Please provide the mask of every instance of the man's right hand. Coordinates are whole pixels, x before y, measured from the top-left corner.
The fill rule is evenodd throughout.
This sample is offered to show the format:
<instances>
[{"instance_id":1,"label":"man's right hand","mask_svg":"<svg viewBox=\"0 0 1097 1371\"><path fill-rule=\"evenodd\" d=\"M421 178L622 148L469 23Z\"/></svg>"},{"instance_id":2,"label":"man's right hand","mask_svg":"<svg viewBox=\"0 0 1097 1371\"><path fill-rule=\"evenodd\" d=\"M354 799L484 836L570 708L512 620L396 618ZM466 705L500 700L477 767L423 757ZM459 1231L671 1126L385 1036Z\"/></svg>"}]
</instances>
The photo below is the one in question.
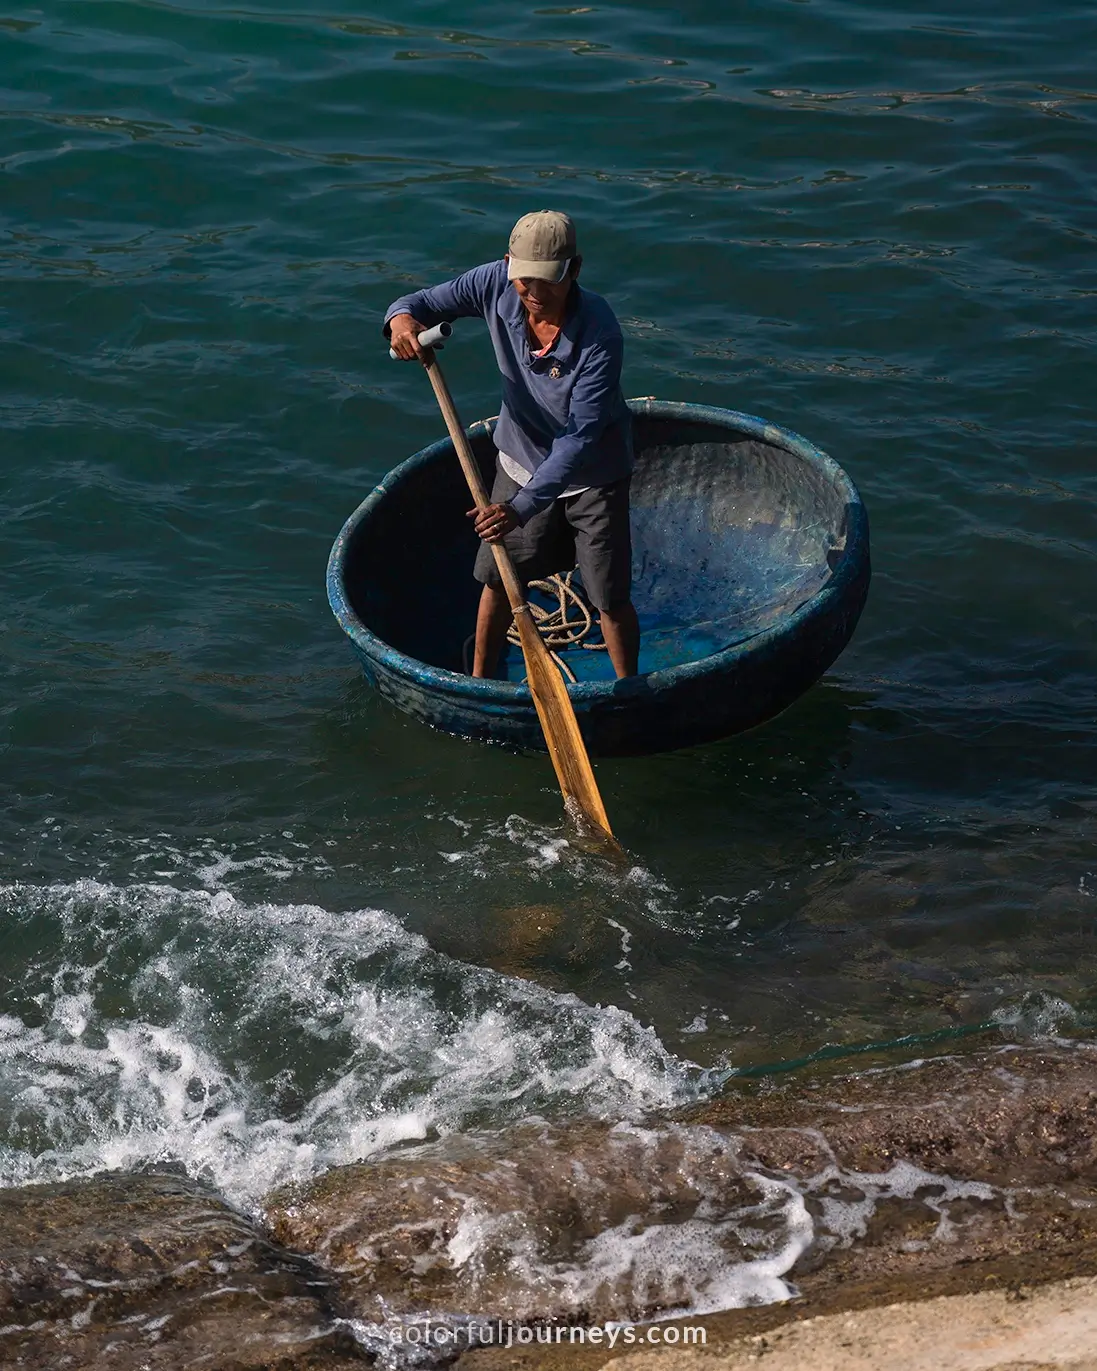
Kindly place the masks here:
<instances>
[{"instance_id":1,"label":"man's right hand","mask_svg":"<svg viewBox=\"0 0 1097 1371\"><path fill-rule=\"evenodd\" d=\"M395 315L389 322L390 335L389 340L390 346L400 360L410 361L422 358L423 351L418 342L418 336L427 327L407 313Z\"/></svg>"}]
</instances>

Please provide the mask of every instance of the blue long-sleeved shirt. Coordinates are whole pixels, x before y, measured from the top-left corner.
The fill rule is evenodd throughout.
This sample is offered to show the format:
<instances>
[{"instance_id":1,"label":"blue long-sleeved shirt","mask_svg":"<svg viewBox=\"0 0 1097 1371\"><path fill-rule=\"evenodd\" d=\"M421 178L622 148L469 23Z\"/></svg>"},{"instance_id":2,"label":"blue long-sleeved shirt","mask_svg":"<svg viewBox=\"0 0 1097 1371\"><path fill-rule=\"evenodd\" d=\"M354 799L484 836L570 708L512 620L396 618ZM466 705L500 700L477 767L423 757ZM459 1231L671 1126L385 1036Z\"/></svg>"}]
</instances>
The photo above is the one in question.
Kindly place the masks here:
<instances>
[{"instance_id":1,"label":"blue long-sleeved shirt","mask_svg":"<svg viewBox=\"0 0 1097 1371\"><path fill-rule=\"evenodd\" d=\"M464 317L482 316L487 323L503 383L503 399L495 437L495 445L532 473L529 483L509 501L521 524L548 506L569 486L607 485L628 475L632 468L631 422L620 384L623 338L616 318L606 300L573 284L561 333L549 354L537 359L531 355L525 307L508 281L506 262L501 259L474 268L450 281L403 296L387 309L384 326L387 337L390 319L405 312L427 326Z\"/></svg>"}]
</instances>

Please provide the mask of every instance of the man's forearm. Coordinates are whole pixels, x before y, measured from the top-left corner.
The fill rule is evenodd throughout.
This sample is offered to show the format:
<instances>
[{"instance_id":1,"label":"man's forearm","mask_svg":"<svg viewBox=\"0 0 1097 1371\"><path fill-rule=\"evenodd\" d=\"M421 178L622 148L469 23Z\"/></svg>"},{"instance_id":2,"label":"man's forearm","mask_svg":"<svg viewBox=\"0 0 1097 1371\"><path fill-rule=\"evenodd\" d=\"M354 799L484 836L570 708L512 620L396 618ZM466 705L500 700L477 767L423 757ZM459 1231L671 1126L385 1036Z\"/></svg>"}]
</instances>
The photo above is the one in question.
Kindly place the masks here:
<instances>
[{"instance_id":1,"label":"man's forearm","mask_svg":"<svg viewBox=\"0 0 1097 1371\"><path fill-rule=\"evenodd\" d=\"M562 492L574 483L581 469L583 459L589 447L589 442L574 435L566 435L557 439L545 460L537 469L526 486L516 493L509 502L523 525L535 514L549 507Z\"/></svg>"},{"instance_id":2,"label":"man's forearm","mask_svg":"<svg viewBox=\"0 0 1097 1371\"><path fill-rule=\"evenodd\" d=\"M403 315L409 316L425 327L429 327L441 321L441 316L430 309L423 298L427 293L424 291L418 291L402 297L392 303L386 313L383 326L383 330L386 337L390 336L393 321Z\"/></svg>"},{"instance_id":3,"label":"man's forearm","mask_svg":"<svg viewBox=\"0 0 1097 1371\"><path fill-rule=\"evenodd\" d=\"M404 295L390 305L385 315L384 328L387 337L391 320L401 313L409 314L419 322L427 326L464 317L482 317L492 298L493 286L497 286L502 263L486 263L450 280Z\"/></svg>"}]
</instances>

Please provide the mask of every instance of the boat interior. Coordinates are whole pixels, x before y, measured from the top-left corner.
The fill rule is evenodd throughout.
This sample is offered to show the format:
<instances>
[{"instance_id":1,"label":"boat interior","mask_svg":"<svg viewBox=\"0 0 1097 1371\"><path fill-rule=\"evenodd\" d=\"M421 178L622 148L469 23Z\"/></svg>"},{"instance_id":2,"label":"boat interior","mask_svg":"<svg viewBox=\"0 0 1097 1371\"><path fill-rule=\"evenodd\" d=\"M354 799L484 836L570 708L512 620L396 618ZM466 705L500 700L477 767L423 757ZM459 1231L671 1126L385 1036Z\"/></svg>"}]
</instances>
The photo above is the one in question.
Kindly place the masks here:
<instances>
[{"instance_id":1,"label":"boat interior","mask_svg":"<svg viewBox=\"0 0 1097 1371\"><path fill-rule=\"evenodd\" d=\"M632 486L633 595L642 630L640 668L643 674L702 659L751 638L789 616L824 587L845 552L847 512L843 494L818 467L791 451L719 425L656 414L635 415L636 463ZM465 514L470 502L456 458L450 453L415 469L396 482L347 550L346 585L353 607L370 630L393 647L432 666L464 671L480 588L470 574L478 543ZM612 680L612 669L596 629L560 655L578 681ZM490 486L495 451L488 427L477 427L471 443ZM508 680L523 679L521 651L512 646L503 665ZM530 598L548 607L549 601L534 590Z\"/></svg>"}]
</instances>

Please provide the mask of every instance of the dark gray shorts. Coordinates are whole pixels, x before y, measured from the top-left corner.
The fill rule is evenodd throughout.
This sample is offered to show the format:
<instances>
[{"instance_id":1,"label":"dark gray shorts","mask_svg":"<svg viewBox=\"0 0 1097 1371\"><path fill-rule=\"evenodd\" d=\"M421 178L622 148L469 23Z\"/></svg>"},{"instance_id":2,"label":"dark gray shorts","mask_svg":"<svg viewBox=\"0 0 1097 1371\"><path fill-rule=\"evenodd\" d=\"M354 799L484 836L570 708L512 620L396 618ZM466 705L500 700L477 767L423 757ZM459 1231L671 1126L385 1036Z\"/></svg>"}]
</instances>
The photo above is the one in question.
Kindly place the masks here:
<instances>
[{"instance_id":1,"label":"dark gray shorts","mask_svg":"<svg viewBox=\"0 0 1097 1371\"><path fill-rule=\"evenodd\" d=\"M558 573L562 574L578 566L587 597L598 610L613 610L631 599L631 543L629 513L630 476L609 485L593 487L576 495L555 500L551 506L505 536L504 543L523 583ZM501 583L490 544L480 543L473 574L479 582L499 589ZM506 503L521 489L498 465L491 493L491 503Z\"/></svg>"}]
</instances>

